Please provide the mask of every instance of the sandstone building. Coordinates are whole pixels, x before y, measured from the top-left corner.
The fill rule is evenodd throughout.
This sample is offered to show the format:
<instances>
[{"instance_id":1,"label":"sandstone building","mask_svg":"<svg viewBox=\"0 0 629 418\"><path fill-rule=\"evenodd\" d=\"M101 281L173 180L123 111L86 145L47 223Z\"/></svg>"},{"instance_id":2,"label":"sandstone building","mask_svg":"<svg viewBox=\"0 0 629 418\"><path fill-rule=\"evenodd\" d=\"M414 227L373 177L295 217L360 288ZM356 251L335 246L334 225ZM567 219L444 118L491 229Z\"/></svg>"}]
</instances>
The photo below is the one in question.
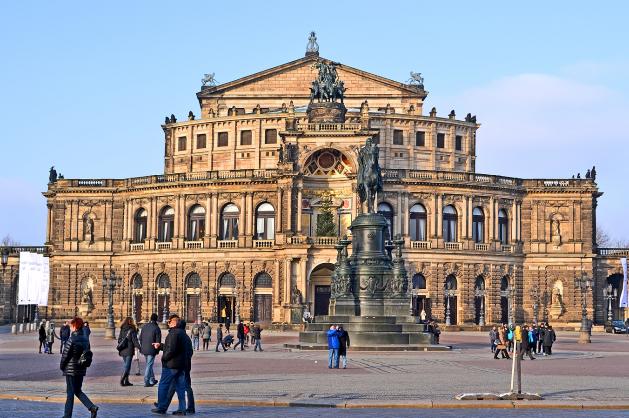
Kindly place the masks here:
<instances>
[{"instance_id":1,"label":"sandstone building","mask_svg":"<svg viewBox=\"0 0 629 418\"><path fill-rule=\"evenodd\" d=\"M347 112L344 123L309 123L306 112L317 60L324 60L312 47L304 57L221 85L207 84L197 94L201 111L179 121L169 116L164 124L164 173L127 179L57 179L44 194L48 204L47 241L51 263L51 293L48 311L61 318L80 313L95 321L106 317L107 299L101 279L112 270L123 279L113 298L116 319L131 314L144 321L153 313L178 312L191 321L201 316L222 321L224 317L269 322L300 322L304 307L314 315L327 314L331 275L336 257L336 244L360 209L355 191L358 148L370 137L379 143L385 190L378 197L378 209L389 220L391 236L402 235L414 302L408 311L444 321L449 310L451 324L478 324L483 316L486 323L548 318L553 322L579 322L583 295L587 301L588 315L600 323L608 316L603 290L610 282L617 289L621 284L617 251L602 256L594 243L597 199L601 196L594 179L524 179L477 173L475 161L478 124L471 115L459 120L454 111L443 114L423 107L427 93L419 76L409 83L401 83L338 63L338 77L344 81ZM594 278L594 287L584 295L574 281L584 275ZM332 213L334 233L321 236L322 219ZM615 318L625 314L614 308Z\"/></svg>"}]
</instances>

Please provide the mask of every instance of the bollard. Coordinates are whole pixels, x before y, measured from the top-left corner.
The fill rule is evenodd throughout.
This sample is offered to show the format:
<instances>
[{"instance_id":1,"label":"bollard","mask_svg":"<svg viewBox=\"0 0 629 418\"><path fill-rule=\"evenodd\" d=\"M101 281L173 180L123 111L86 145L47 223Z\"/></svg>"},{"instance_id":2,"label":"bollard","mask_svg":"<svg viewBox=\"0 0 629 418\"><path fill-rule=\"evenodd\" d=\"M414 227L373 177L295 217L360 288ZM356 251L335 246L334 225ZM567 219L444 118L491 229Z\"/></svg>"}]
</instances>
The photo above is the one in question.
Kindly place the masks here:
<instances>
[{"instance_id":1,"label":"bollard","mask_svg":"<svg viewBox=\"0 0 629 418\"><path fill-rule=\"evenodd\" d=\"M17 325L15 324L14 323L11 327L11 333L13 334L17 334Z\"/></svg>"},{"instance_id":2,"label":"bollard","mask_svg":"<svg viewBox=\"0 0 629 418\"><path fill-rule=\"evenodd\" d=\"M25 324L21 323L19 325L19 333L24 333L24 325Z\"/></svg>"}]
</instances>

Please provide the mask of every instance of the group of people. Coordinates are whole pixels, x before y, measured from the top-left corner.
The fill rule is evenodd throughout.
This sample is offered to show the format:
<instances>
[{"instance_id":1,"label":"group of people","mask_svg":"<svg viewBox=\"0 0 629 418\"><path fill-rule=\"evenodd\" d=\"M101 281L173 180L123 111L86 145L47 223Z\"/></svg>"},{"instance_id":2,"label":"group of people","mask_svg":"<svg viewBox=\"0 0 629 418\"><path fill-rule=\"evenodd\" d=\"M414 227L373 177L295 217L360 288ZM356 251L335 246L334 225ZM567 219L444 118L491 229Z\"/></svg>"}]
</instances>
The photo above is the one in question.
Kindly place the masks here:
<instances>
[{"instance_id":1,"label":"group of people","mask_svg":"<svg viewBox=\"0 0 629 418\"><path fill-rule=\"evenodd\" d=\"M521 326L521 346L518 354L521 360L524 359L524 355L528 356L532 361L536 358L532 354L539 355L548 356L552 355L552 346L556 339L556 335L551 325L542 323L538 326L535 325L529 326L525 324ZM503 324L500 326L495 326L490 330L489 335L492 353L494 353L494 359L499 359L499 355L503 358L510 359L509 353L513 352L516 335L515 334L516 330L514 326L509 326Z\"/></svg>"},{"instance_id":2,"label":"group of people","mask_svg":"<svg viewBox=\"0 0 629 418\"><path fill-rule=\"evenodd\" d=\"M236 350L239 345L242 352L249 344L254 345L254 351L263 351L261 343L263 329L257 324L240 322L237 326L236 333L237 340L235 345L233 345L233 350ZM219 347L226 351L231 347L234 342L234 338L226 324L225 327L225 331L223 331L223 324L219 324L216 333L217 340L215 350L216 352L220 352Z\"/></svg>"},{"instance_id":3,"label":"group of people","mask_svg":"<svg viewBox=\"0 0 629 418\"><path fill-rule=\"evenodd\" d=\"M339 360L342 359L343 369L347 368L347 349L350 345L350 338L348 332L340 325L331 325L329 331L327 332L328 348L329 353L328 358L328 369L339 368Z\"/></svg>"},{"instance_id":4,"label":"group of people","mask_svg":"<svg viewBox=\"0 0 629 418\"><path fill-rule=\"evenodd\" d=\"M55 339L59 339L61 343L60 353L66 341L70 338L71 332L71 328L69 322L65 321L63 326L60 327L58 335L56 331L54 322L48 320L42 322L38 330L39 349L39 353L53 354L53 347ZM90 334L89 322L83 322L83 329L88 339Z\"/></svg>"}]
</instances>

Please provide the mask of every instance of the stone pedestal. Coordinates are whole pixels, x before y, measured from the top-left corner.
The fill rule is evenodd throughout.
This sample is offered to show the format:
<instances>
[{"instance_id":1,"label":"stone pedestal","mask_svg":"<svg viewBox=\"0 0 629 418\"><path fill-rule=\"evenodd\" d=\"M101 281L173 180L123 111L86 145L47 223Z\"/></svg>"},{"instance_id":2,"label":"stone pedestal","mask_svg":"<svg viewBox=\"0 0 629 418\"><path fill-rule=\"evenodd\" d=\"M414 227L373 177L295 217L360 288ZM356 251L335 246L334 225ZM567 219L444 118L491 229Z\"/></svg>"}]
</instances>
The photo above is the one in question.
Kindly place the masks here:
<instances>
[{"instance_id":1,"label":"stone pedestal","mask_svg":"<svg viewBox=\"0 0 629 418\"><path fill-rule=\"evenodd\" d=\"M309 123L344 123L347 109L345 107L343 103L331 102L311 102L307 109L308 119Z\"/></svg>"}]
</instances>

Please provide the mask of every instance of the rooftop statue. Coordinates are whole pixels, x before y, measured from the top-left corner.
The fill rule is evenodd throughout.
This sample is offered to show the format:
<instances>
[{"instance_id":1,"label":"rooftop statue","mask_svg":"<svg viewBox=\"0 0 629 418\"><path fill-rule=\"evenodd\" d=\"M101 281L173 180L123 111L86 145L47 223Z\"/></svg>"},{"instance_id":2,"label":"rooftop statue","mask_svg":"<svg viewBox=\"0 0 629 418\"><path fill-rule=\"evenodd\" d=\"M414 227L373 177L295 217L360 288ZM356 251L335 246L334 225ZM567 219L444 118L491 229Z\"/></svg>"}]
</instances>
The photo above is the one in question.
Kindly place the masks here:
<instances>
[{"instance_id":1,"label":"rooftop statue","mask_svg":"<svg viewBox=\"0 0 629 418\"><path fill-rule=\"evenodd\" d=\"M410 74L410 78L407 82L407 84L412 85L418 86L422 88L424 87L424 79L421 74L422 73L418 73L411 71Z\"/></svg>"},{"instance_id":2,"label":"rooftop statue","mask_svg":"<svg viewBox=\"0 0 629 418\"><path fill-rule=\"evenodd\" d=\"M204 76L201 81L202 81L202 85L203 87L207 86L214 87L212 86L216 86L217 83L215 79L215 73L211 73L207 74L204 74Z\"/></svg>"},{"instance_id":3,"label":"rooftop statue","mask_svg":"<svg viewBox=\"0 0 629 418\"><path fill-rule=\"evenodd\" d=\"M319 47L317 42L316 33L313 31L311 31L308 41L309 41L307 47L306 54L318 54L319 50Z\"/></svg>"},{"instance_id":4,"label":"rooftop statue","mask_svg":"<svg viewBox=\"0 0 629 418\"><path fill-rule=\"evenodd\" d=\"M58 177L57 172L54 167L55 166L52 166L49 171L49 184L54 183L57 181Z\"/></svg>"},{"instance_id":5,"label":"rooftop statue","mask_svg":"<svg viewBox=\"0 0 629 418\"><path fill-rule=\"evenodd\" d=\"M366 145L359 150L359 163L357 185L359 197L361 204L367 201L367 213L374 213L376 210L375 199L378 192L383 190L383 182L380 167L378 161L379 153L379 149L377 145L373 144L371 138L367 138Z\"/></svg>"},{"instance_id":6,"label":"rooftop statue","mask_svg":"<svg viewBox=\"0 0 629 418\"><path fill-rule=\"evenodd\" d=\"M310 99L312 103L315 99L319 102L335 102L338 100L343 103L345 89L343 81L339 79L336 69L338 63L330 62L319 60L312 66L318 70L318 77L312 82Z\"/></svg>"}]
</instances>

